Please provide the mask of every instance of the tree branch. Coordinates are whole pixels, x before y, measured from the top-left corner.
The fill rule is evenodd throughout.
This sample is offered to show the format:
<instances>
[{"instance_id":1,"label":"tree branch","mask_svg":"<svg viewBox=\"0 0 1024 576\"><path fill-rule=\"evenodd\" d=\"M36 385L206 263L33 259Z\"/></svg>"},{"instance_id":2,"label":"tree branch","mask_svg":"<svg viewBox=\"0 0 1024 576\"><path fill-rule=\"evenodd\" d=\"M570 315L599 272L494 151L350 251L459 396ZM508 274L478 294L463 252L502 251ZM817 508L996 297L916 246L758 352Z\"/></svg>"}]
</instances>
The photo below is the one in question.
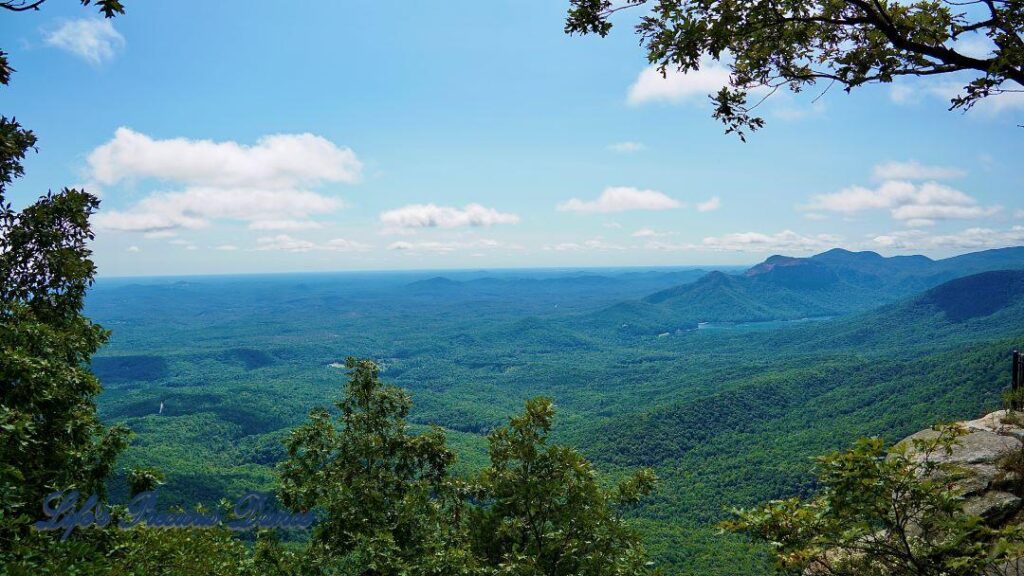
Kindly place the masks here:
<instances>
[{"instance_id":1,"label":"tree branch","mask_svg":"<svg viewBox=\"0 0 1024 576\"><path fill-rule=\"evenodd\" d=\"M41 5L47 0L36 0L30 3L26 3L25 0L19 1L10 1L0 2L0 8L2 8L14 12L20 12L32 10L38 10L40 5Z\"/></svg>"},{"instance_id":2,"label":"tree branch","mask_svg":"<svg viewBox=\"0 0 1024 576\"><path fill-rule=\"evenodd\" d=\"M945 64L955 65L963 69L970 69L990 73L995 72L992 68L998 64L996 59L983 60L967 56L943 46L933 46L914 41L907 38L893 25L884 17L875 12L873 5L866 0L846 0L852 4L859 7L878 29L895 47L934 58ZM995 71L1024 86L1024 71L1010 67L1004 67Z\"/></svg>"}]
</instances>

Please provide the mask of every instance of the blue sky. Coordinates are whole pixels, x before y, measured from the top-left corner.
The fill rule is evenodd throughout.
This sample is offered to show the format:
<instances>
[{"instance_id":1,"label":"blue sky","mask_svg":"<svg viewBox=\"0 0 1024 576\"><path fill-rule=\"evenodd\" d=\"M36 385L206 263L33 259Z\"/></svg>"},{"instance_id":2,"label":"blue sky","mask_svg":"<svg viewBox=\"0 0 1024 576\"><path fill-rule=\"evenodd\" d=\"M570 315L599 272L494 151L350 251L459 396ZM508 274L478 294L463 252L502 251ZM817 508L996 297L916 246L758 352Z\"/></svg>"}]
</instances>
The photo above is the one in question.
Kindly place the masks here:
<instances>
[{"instance_id":1,"label":"blue sky","mask_svg":"<svg viewBox=\"0 0 1024 576\"><path fill-rule=\"evenodd\" d=\"M269 2L129 2L127 15L106 23L73 2L48 2L40 12L3 16L0 29L17 74L3 94L4 112L37 131L40 143L10 197L19 207L46 190L81 184L102 197L94 252L101 276L367 269L726 264L754 263L773 253L805 255L836 246L939 257L983 248L1024 244L1023 146L1024 98L1007 94L967 114L945 112L951 80L928 79L827 94L775 95L762 108L769 125L742 144L710 118L706 95L723 77L713 62L700 73L663 80L650 74L626 15L610 38L574 38L563 35L564 1L306 2L300 11Z\"/></svg>"}]
</instances>

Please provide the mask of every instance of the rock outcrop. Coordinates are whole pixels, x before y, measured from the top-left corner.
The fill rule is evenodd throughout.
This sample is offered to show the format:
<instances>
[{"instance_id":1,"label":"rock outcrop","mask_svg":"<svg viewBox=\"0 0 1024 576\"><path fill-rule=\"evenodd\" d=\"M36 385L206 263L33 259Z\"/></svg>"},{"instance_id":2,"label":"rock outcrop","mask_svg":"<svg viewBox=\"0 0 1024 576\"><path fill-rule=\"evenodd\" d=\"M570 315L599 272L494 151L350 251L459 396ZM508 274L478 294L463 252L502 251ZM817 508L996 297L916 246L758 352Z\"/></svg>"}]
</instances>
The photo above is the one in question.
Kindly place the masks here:
<instances>
[{"instance_id":1,"label":"rock outcrop","mask_svg":"<svg viewBox=\"0 0 1024 576\"><path fill-rule=\"evenodd\" d=\"M956 478L955 483L964 496L963 508L965 512L979 516L990 526L1024 525L1024 483L1021 476L1024 471L1024 414L1000 410L975 420L958 423L963 429L951 451L937 450L926 454L916 453L912 447L914 439L929 440L937 438L941 432L932 429L920 431L899 443L908 447L910 455L952 465L964 474ZM1024 576L1024 558L1002 566L995 572L1003 576Z\"/></svg>"}]
</instances>

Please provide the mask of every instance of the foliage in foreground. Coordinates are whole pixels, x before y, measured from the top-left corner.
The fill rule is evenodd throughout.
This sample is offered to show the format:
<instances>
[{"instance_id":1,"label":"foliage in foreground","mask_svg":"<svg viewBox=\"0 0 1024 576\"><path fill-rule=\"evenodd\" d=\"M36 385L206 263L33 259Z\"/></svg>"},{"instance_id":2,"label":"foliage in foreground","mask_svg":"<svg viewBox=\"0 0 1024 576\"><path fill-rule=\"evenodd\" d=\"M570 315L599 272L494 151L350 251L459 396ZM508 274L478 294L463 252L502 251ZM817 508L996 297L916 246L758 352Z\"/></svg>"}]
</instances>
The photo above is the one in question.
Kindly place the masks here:
<instances>
[{"instance_id":1,"label":"foliage in foreground","mask_svg":"<svg viewBox=\"0 0 1024 576\"><path fill-rule=\"evenodd\" d=\"M0 543L5 549L26 533L30 509L34 510L45 493L57 489L77 489L100 494L118 455L127 445L128 431L122 427L104 428L96 414L95 399L101 389L98 379L86 367L93 353L107 341L108 333L81 314L86 290L92 285L95 269L87 243L94 238L88 220L100 202L85 191L69 189L47 194L20 212L13 210L5 197L7 186L24 173L23 162L28 151L36 147L36 135L13 119L0 115ZM36 10L43 1L14 1L0 2L0 8L11 11ZM107 18L123 11L116 0L100 0L96 3ZM12 71L4 52L0 49L0 85L8 85ZM93 0L82 0L84 6Z\"/></svg>"},{"instance_id":2,"label":"foliage in foreground","mask_svg":"<svg viewBox=\"0 0 1024 576\"><path fill-rule=\"evenodd\" d=\"M964 472L934 456L950 450L963 430L949 425L932 439L914 439L911 444L899 444L887 451L883 442L876 438L861 439L851 448L817 458L820 489L814 497L772 501L754 509L737 511L735 518L722 524L728 529L750 535L770 544L780 569L788 573L807 573L834 576L907 576L996 574L1004 563L1024 555L1024 534L1019 527L1011 525L1001 528L988 527L980 517L964 512L962 490L955 481Z\"/></svg>"},{"instance_id":3,"label":"foliage in foreground","mask_svg":"<svg viewBox=\"0 0 1024 576\"><path fill-rule=\"evenodd\" d=\"M565 29L570 33L607 35L613 27L609 17L623 9L650 5L635 27L651 63L664 73L671 69L686 73L708 65L713 58L730 65L730 83L712 97L716 105L714 116L743 139L745 130L758 130L764 123L748 102L748 94L760 99L783 87L798 92L820 81L837 84L848 91L863 84L892 81L899 76L950 75L966 83L962 92L952 99L951 108L967 109L987 97L1024 88L1024 3L1015 1L893 0L766 0L734 2L711 0L572 0ZM980 40L991 44L991 52L982 55L962 49L957 40Z\"/></svg>"},{"instance_id":4,"label":"foliage in foreground","mask_svg":"<svg viewBox=\"0 0 1024 576\"><path fill-rule=\"evenodd\" d=\"M589 462L571 448L546 444L555 411L549 399L527 401L525 412L490 434L490 466L468 482L453 477L448 470L454 459L439 428L418 436L410 434L405 420L412 402L400 388L380 384L376 363L349 358L346 365L352 371L336 424L326 410L313 411L310 422L294 432L287 442L289 457L281 466L281 496L285 504L295 511L317 510L321 516L308 551L312 568L329 573L434 574L572 574L613 575L642 574L649 571L639 537L618 514L653 490L655 479L651 471L643 470L611 490L603 488Z\"/></svg>"}]
</instances>

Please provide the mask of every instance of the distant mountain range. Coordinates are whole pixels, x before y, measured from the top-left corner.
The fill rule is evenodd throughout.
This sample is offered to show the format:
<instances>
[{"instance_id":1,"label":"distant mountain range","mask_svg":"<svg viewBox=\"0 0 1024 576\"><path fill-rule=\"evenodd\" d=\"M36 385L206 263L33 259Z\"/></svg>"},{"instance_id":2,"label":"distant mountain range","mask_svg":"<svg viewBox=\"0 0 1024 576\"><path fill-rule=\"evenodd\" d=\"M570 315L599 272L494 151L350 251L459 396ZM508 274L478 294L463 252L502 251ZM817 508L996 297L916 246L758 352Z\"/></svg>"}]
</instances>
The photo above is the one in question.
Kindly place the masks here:
<instances>
[{"instance_id":1,"label":"distant mountain range","mask_svg":"<svg viewBox=\"0 0 1024 576\"><path fill-rule=\"evenodd\" d=\"M786 371L766 368L751 374L750 381L704 397L660 405L649 411L618 416L606 421L587 423L574 440L594 454L613 454L615 464L631 466L663 464L702 447L718 435L727 439L746 434L763 439L763 435L780 433L767 423L795 418L795 435L803 434L810 424L809 405L821 402L817 410L828 411L830 402L847 401L850 406L835 408L845 417L857 412L886 411L879 404L889 402L909 410L935 399L928 394L945 394L934 389L960 385L959 381L984 375L982 379L1007 378L1007 354L1024 330L1024 269L982 272L950 280L911 298L828 322L794 325L792 329L761 333L735 332L734 341L742 341L753 350L766 351L779 357L797 358L804 351L826 351L833 365L809 362L807 368L797 363ZM731 290L738 277L716 277L696 282ZM719 338L707 342L731 356L737 352L728 341ZM980 266L986 257L997 263L1000 255L980 253L962 261ZM961 393L977 393L984 388L975 381ZM970 355L980 348L988 351L977 359ZM961 360L970 367L951 367ZM836 399L822 402L819 395Z\"/></svg>"},{"instance_id":2,"label":"distant mountain range","mask_svg":"<svg viewBox=\"0 0 1024 576\"><path fill-rule=\"evenodd\" d=\"M666 331L692 328L702 322L752 322L843 315L876 307L903 299L955 279L988 271L1024 269L1024 246L970 253L946 259L934 260L921 255L884 257L874 252L852 252L838 248L806 258L775 255L740 274L711 272L695 281L652 293L640 300L616 304L590 316L589 321L606 325L615 324L620 329L633 332Z\"/></svg>"}]
</instances>

